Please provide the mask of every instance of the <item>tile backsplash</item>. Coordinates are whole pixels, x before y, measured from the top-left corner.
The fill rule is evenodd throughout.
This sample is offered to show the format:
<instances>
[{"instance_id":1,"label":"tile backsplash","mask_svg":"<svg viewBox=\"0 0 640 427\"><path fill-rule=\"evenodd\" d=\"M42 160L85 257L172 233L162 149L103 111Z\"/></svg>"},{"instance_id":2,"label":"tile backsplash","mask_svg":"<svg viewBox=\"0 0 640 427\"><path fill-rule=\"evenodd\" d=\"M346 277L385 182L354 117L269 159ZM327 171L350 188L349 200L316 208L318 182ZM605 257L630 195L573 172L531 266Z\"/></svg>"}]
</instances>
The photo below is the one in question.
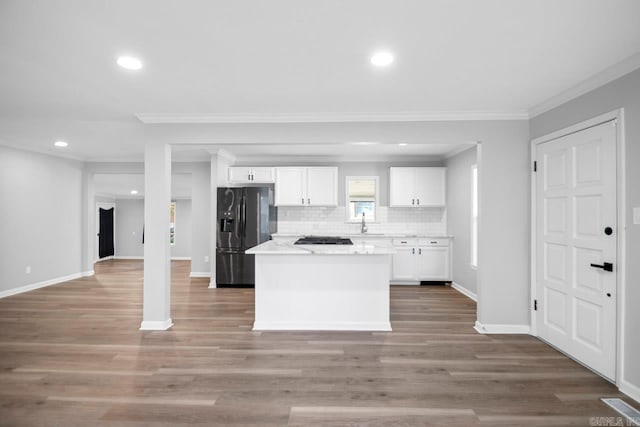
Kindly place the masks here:
<instances>
[{"instance_id":1,"label":"tile backsplash","mask_svg":"<svg viewBox=\"0 0 640 427\"><path fill-rule=\"evenodd\" d=\"M307 235L312 234L352 234L360 232L361 223L346 223L346 209L343 205L336 207L278 207L278 233ZM367 222L368 233L426 234L446 234L446 208L391 208L381 205L378 209L378 222Z\"/></svg>"}]
</instances>

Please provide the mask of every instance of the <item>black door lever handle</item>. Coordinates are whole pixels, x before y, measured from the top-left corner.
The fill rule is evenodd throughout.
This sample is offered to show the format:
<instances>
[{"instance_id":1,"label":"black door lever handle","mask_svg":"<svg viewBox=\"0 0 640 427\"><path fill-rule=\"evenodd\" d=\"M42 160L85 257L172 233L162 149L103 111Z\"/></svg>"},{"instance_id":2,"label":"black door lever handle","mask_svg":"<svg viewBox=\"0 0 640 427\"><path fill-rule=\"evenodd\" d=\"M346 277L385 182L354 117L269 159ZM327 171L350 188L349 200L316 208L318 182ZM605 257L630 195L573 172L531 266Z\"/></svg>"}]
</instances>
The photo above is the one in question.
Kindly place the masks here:
<instances>
[{"instance_id":1,"label":"black door lever handle","mask_svg":"<svg viewBox=\"0 0 640 427\"><path fill-rule=\"evenodd\" d=\"M612 263L604 262L603 265L594 264L590 264L591 268L592 267L600 268L606 271L612 272L613 270L613 265Z\"/></svg>"}]
</instances>

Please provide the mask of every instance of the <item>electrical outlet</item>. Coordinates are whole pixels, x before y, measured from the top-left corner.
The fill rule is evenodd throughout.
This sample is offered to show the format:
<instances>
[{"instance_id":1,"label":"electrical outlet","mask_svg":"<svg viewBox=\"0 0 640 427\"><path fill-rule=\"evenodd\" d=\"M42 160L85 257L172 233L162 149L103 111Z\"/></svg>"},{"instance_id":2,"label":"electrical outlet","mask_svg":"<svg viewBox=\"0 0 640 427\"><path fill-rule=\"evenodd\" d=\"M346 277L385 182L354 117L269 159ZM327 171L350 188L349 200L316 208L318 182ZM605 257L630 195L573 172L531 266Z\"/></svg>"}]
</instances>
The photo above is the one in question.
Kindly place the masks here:
<instances>
[{"instance_id":1,"label":"electrical outlet","mask_svg":"<svg viewBox=\"0 0 640 427\"><path fill-rule=\"evenodd\" d=\"M29 264L27 267L26 265L25 272L27 274L31 274L31 267Z\"/></svg>"},{"instance_id":2,"label":"electrical outlet","mask_svg":"<svg viewBox=\"0 0 640 427\"><path fill-rule=\"evenodd\" d=\"M207 263L209 262L209 256L204 256L204 262Z\"/></svg>"},{"instance_id":3,"label":"electrical outlet","mask_svg":"<svg viewBox=\"0 0 640 427\"><path fill-rule=\"evenodd\" d=\"M633 224L636 225L640 225L640 207L634 207L633 210Z\"/></svg>"}]
</instances>

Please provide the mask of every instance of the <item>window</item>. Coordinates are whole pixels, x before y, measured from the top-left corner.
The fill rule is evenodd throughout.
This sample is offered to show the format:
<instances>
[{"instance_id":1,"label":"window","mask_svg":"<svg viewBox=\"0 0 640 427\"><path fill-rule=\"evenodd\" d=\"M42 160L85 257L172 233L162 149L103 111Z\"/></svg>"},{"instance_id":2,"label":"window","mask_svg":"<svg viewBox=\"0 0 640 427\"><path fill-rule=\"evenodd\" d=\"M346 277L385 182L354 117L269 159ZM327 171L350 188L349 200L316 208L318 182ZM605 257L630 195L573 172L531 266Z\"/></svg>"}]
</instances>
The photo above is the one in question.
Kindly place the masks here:
<instances>
[{"instance_id":1,"label":"window","mask_svg":"<svg viewBox=\"0 0 640 427\"><path fill-rule=\"evenodd\" d=\"M378 176L365 177L359 176L346 176L345 188L347 219L348 222L361 222L364 214L365 221L372 222L377 220L377 212Z\"/></svg>"},{"instance_id":2,"label":"window","mask_svg":"<svg viewBox=\"0 0 640 427\"><path fill-rule=\"evenodd\" d=\"M175 222L176 206L176 202L171 202L170 207L170 243L171 245L175 245Z\"/></svg>"},{"instance_id":3,"label":"window","mask_svg":"<svg viewBox=\"0 0 640 427\"><path fill-rule=\"evenodd\" d=\"M477 268L478 262L478 173L477 166L475 163L471 168L471 258L470 262L472 267Z\"/></svg>"}]
</instances>

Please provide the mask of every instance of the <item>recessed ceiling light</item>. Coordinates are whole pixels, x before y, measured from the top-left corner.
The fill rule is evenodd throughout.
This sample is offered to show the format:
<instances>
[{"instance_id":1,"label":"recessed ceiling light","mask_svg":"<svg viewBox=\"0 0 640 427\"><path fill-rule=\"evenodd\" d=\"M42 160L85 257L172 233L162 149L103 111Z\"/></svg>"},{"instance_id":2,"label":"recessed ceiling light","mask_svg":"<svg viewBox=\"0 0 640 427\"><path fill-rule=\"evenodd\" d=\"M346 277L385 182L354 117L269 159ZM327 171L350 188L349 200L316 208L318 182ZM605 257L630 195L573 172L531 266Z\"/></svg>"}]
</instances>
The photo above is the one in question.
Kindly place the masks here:
<instances>
[{"instance_id":1,"label":"recessed ceiling light","mask_svg":"<svg viewBox=\"0 0 640 427\"><path fill-rule=\"evenodd\" d=\"M138 191L136 190L131 190L130 193L132 195L137 195L138 193Z\"/></svg>"},{"instance_id":2,"label":"recessed ceiling light","mask_svg":"<svg viewBox=\"0 0 640 427\"><path fill-rule=\"evenodd\" d=\"M353 145L365 146L378 144L378 142L362 141L360 142L351 142L352 146Z\"/></svg>"},{"instance_id":3,"label":"recessed ceiling light","mask_svg":"<svg viewBox=\"0 0 640 427\"><path fill-rule=\"evenodd\" d=\"M56 141L55 143L54 141L54 146L60 148L64 148L68 146L68 143L64 141Z\"/></svg>"},{"instance_id":4,"label":"recessed ceiling light","mask_svg":"<svg viewBox=\"0 0 640 427\"><path fill-rule=\"evenodd\" d=\"M398 146L403 147L409 145L406 143L399 143Z\"/></svg>"},{"instance_id":5,"label":"recessed ceiling light","mask_svg":"<svg viewBox=\"0 0 640 427\"><path fill-rule=\"evenodd\" d=\"M384 67L388 66L393 63L394 59L393 55L389 52L385 51L379 51L374 54L371 58L371 64L377 67Z\"/></svg>"},{"instance_id":6,"label":"recessed ceiling light","mask_svg":"<svg viewBox=\"0 0 640 427\"><path fill-rule=\"evenodd\" d=\"M117 64L122 67L126 69L133 70L138 70L142 68L142 62L138 58L127 56L122 56L117 59Z\"/></svg>"}]
</instances>

